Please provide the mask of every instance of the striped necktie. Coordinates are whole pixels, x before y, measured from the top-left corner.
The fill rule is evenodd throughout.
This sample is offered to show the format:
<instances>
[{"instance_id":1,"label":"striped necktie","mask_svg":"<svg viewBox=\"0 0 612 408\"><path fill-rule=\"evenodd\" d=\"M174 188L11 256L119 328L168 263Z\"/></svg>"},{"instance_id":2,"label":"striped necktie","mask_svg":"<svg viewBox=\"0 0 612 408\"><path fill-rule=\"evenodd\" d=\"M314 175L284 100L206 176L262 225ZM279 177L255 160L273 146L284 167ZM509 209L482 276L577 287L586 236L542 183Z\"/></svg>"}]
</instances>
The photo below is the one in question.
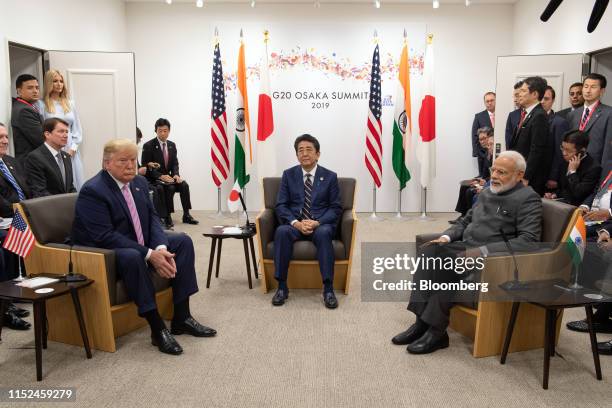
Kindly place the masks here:
<instances>
[{"instance_id":1,"label":"striped necktie","mask_svg":"<svg viewBox=\"0 0 612 408\"><path fill-rule=\"evenodd\" d=\"M19 200L21 201L25 200L25 196L22 190L14 177L10 172L3 160L0 159L0 170L9 183L13 186L14 190L17 192Z\"/></svg>"},{"instance_id":2,"label":"striped necktie","mask_svg":"<svg viewBox=\"0 0 612 408\"><path fill-rule=\"evenodd\" d=\"M302 210L302 219L312 219L312 216L310 212L311 208L311 203L312 191L313 185L311 179L312 175L308 172L306 175L306 180L304 184L304 193L305 197L304 202L304 206Z\"/></svg>"},{"instance_id":3,"label":"striped necktie","mask_svg":"<svg viewBox=\"0 0 612 408\"><path fill-rule=\"evenodd\" d=\"M137 239L137 241L140 245L144 245L144 241L142 229L138 213L134 199L129 188L129 184L125 184L121 189L125 200L127 204L134 228Z\"/></svg>"}]
</instances>

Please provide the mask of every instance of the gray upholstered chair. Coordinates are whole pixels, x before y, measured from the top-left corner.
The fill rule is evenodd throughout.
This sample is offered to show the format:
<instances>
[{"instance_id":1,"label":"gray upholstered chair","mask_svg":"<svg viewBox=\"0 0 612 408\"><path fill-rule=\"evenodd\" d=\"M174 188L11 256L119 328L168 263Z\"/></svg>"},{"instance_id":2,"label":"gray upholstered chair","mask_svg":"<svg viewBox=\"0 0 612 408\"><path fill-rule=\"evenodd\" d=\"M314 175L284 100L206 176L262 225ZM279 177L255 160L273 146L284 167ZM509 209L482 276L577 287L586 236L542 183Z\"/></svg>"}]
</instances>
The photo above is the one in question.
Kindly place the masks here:
<instances>
[{"instance_id":1,"label":"gray upholstered chair","mask_svg":"<svg viewBox=\"0 0 612 408\"><path fill-rule=\"evenodd\" d=\"M352 178L338 178L343 212L342 213L337 231L337 235L333 242L334 251L336 260L334 270L334 288L343 290L347 295L349 290L352 255L354 244L356 224L357 220L354 209L354 201L356 186L356 180ZM274 248L274 235L278 222L274 209L275 207L281 179L277 177L263 178L263 185L264 207L256 219L259 251L263 273L262 286L264 293L277 285L274 275L274 264L273 260ZM313 243L309 241L297 241L294 245L293 259L290 264L288 282L289 288L322 288L322 283L318 263L316 259L316 249Z\"/></svg>"},{"instance_id":2,"label":"gray upholstered chair","mask_svg":"<svg viewBox=\"0 0 612 408\"><path fill-rule=\"evenodd\" d=\"M146 321L138 317L136 305L129 299L122 280L117 278L114 251L105 249L77 246L71 247L69 239L73 222L77 193L71 193L26 200L17 205L34 234L36 241L34 248L25 261L27 272L34 275L42 273L63 274L67 273L70 256L72 259L74 272L84 274L95 281L92 285L84 289L80 296L91 347L104 351L115 352L115 338L146 325ZM63 296L48 301L49 339L70 344L82 345L78 324L72 311L71 300ZM172 294L169 281L152 274L154 284L157 294L157 301L160 312L166 319L172 316Z\"/></svg>"},{"instance_id":3,"label":"gray upholstered chair","mask_svg":"<svg viewBox=\"0 0 612 408\"><path fill-rule=\"evenodd\" d=\"M474 341L473 357L483 357L501 354L506 329L511 309L511 302L489 301L488 299L494 299L499 284L513 279L514 264L511 256L491 256L486 259L481 281L489 283L490 292L481 295L478 303L460 303L451 309L450 327ZM542 243L553 244L549 250L541 250L536 252L515 254L521 280L540 279L545 276L557 277L566 276L569 280L571 265L565 243L578 215L576 207L552 200L543 199ZM522 351L544 347L544 309L526 303L521 306L509 352ZM432 239L438 238L441 233L416 235L417 247ZM559 317L557 325L557 341L561 319Z\"/></svg>"}]
</instances>

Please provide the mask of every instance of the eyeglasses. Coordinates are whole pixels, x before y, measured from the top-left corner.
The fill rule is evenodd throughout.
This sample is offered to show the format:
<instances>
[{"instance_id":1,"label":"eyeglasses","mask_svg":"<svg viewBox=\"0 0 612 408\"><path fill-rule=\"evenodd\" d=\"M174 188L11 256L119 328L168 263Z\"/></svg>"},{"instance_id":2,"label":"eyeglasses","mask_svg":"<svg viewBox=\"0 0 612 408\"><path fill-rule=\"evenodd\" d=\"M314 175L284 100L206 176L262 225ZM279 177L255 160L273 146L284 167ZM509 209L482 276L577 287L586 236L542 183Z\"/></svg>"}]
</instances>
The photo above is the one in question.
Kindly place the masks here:
<instances>
[{"instance_id":1,"label":"eyeglasses","mask_svg":"<svg viewBox=\"0 0 612 408\"><path fill-rule=\"evenodd\" d=\"M489 169L492 176L495 173L499 174L500 177L504 177L510 174L511 173L505 170L501 169L499 169L494 167L490 167Z\"/></svg>"}]
</instances>

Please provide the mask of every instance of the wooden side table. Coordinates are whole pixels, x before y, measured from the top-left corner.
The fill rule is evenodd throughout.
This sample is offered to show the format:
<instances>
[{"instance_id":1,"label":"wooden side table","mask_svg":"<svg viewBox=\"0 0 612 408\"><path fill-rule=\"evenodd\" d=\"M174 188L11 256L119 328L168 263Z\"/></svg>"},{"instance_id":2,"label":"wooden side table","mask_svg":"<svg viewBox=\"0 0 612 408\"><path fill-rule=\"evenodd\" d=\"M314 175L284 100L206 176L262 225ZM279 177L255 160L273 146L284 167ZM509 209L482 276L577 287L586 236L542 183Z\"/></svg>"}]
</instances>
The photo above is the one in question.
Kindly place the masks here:
<instances>
[{"instance_id":1,"label":"wooden side table","mask_svg":"<svg viewBox=\"0 0 612 408\"><path fill-rule=\"evenodd\" d=\"M87 357L88 359L92 358L89 342L78 293L79 289L89 286L95 281L89 279L85 281L68 283L64 282L56 282L42 287L55 289L49 293L36 293L34 289L17 286L13 281L0 282L0 340L1 338L4 317L4 314L9 303L13 301L29 302L33 304L34 318L34 322L36 369L37 381L42 381L42 348L47 349L46 308L46 300L70 293L73 303ZM50 275L36 275L39 276L46 276L58 279L58 275Z\"/></svg>"},{"instance_id":2,"label":"wooden side table","mask_svg":"<svg viewBox=\"0 0 612 408\"><path fill-rule=\"evenodd\" d=\"M548 389L550 365L550 357L555 355L557 312L566 308L585 307L590 337L590 344L592 352L597 380L602 380L602 376L596 336L592 323L593 315L593 305L606 301L611 299L594 300L584 296L589 290L568 291L552 284L545 287L537 288L538 294L530 294L526 291L517 291L512 307L500 360L500 364L505 364L514 327L521 303L529 303L545 309L546 316L544 340L544 351L543 380L542 385L543 389Z\"/></svg>"},{"instance_id":3,"label":"wooden side table","mask_svg":"<svg viewBox=\"0 0 612 408\"><path fill-rule=\"evenodd\" d=\"M249 289L252 289L252 285L251 270L250 266L252 260L255 277L257 279L259 278L258 274L257 263L254 246L253 237L256 233L255 229L249 229L241 228L241 233L228 234L224 234L223 229L228 226L223 226L219 227L213 227L203 233L204 236L212 238L212 244L209 259L209 263L206 288L209 288L212 274L212 270L216 251L216 266L215 277L218 278L219 274L220 260L223 240L228 238L239 239L243 240L244 251L246 264ZM250 258L249 255L249 245L250 247Z\"/></svg>"}]
</instances>

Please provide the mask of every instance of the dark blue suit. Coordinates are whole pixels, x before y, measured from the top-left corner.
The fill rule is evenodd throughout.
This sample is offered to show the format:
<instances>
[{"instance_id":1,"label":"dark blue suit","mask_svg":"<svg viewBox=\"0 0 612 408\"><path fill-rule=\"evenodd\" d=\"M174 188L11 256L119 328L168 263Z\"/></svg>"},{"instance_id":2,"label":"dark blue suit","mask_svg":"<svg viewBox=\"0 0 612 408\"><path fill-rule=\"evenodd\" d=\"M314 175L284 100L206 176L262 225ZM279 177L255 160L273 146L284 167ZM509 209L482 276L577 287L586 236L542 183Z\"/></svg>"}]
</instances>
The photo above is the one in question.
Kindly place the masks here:
<instances>
[{"instance_id":1,"label":"dark blue suit","mask_svg":"<svg viewBox=\"0 0 612 408\"><path fill-rule=\"evenodd\" d=\"M138 243L126 201L115 180L106 171L102 171L84 184L79 194L76 204L72 238L74 244L115 250L117 270L123 280L129 295L135 302L141 315L157 308L155 302L155 291L150 274L156 272L144 261L149 249L154 249L161 245L165 245L169 252L176 254L175 259L177 270L176 277L170 281L173 288L173 300L175 304L185 301L190 296L198 291L194 265L194 250L192 240L185 234L165 235L148 194L148 184L145 178L137 175L129 184L136 205L144 239L144 246Z\"/></svg>"},{"instance_id":2,"label":"dark blue suit","mask_svg":"<svg viewBox=\"0 0 612 408\"><path fill-rule=\"evenodd\" d=\"M342 210L337 174L318 165L314 176L310 211L312 218L321 224L311 235L304 235L297 229L290 225L293 220L302 220L301 213L304 206L304 181L302 167L298 165L284 171L282 177L275 210L280 225L275 232L274 244L275 278L280 281L286 281L287 277L289 264L293 253L293 243L298 240L311 240L317 249L317 257L324 284L329 284L333 283L334 253L332 243Z\"/></svg>"},{"instance_id":3,"label":"dark blue suit","mask_svg":"<svg viewBox=\"0 0 612 408\"><path fill-rule=\"evenodd\" d=\"M510 112L507 119L505 131L505 144L507 149L511 142L515 131L520 121L521 113L521 109L517 109Z\"/></svg>"},{"instance_id":4,"label":"dark blue suit","mask_svg":"<svg viewBox=\"0 0 612 408\"><path fill-rule=\"evenodd\" d=\"M560 149L564 134L569 130L569 122L556 113L552 111L548 116L550 132L553 148L553 156L549 180L559 181L562 174L562 170L567 165L562 156L561 149Z\"/></svg>"}]
</instances>

